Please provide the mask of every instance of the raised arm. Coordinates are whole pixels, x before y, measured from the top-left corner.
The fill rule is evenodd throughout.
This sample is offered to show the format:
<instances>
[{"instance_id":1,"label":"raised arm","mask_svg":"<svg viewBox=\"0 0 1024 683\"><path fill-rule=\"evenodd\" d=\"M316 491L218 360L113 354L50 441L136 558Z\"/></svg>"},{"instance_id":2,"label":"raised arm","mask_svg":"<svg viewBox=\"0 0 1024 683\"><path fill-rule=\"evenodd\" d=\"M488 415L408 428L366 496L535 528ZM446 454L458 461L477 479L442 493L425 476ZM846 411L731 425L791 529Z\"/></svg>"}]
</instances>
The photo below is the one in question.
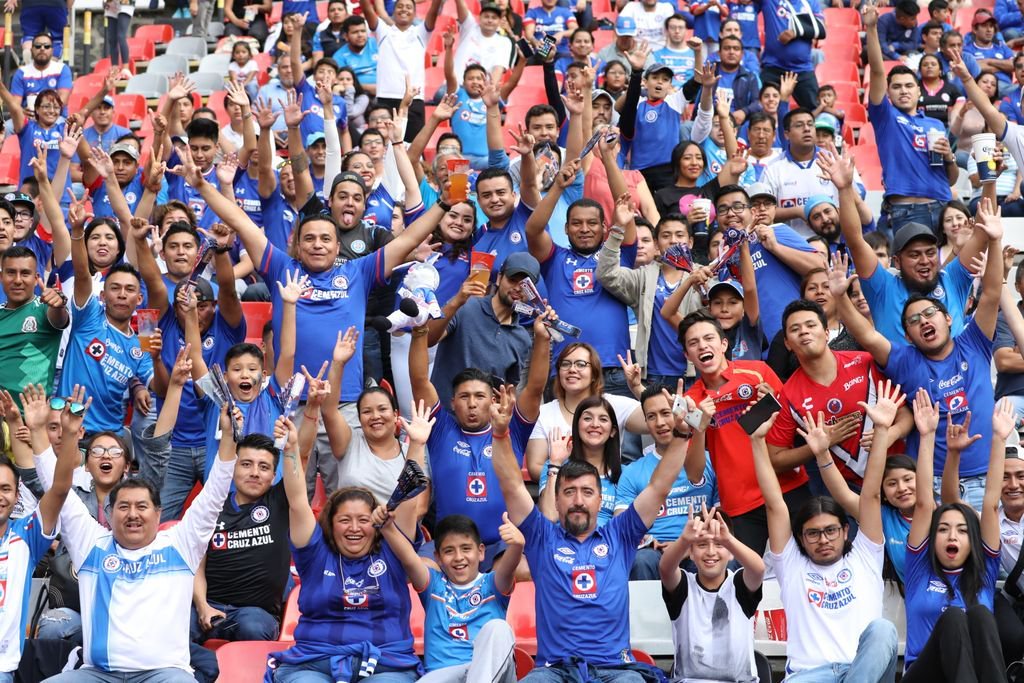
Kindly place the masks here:
<instances>
[{"instance_id":1,"label":"raised arm","mask_svg":"<svg viewBox=\"0 0 1024 683\"><path fill-rule=\"evenodd\" d=\"M27 120L27 116L22 108L21 104L17 97L10 92L4 83L0 79L0 98L9 113L10 112L13 129L16 134L21 132L24 128Z\"/></svg>"},{"instance_id":2,"label":"raised arm","mask_svg":"<svg viewBox=\"0 0 1024 683\"><path fill-rule=\"evenodd\" d=\"M146 219L141 217L133 217L130 222L127 238L135 243L135 265L138 270L147 289L149 307L159 310L161 317L167 310L169 305L169 296L167 288L147 238L152 234L155 235L157 230L156 226L150 225Z\"/></svg>"},{"instance_id":3,"label":"raised arm","mask_svg":"<svg viewBox=\"0 0 1024 683\"><path fill-rule=\"evenodd\" d=\"M414 590L421 593L428 586L430 579L430 572L403 531L398 528L394 515L388 511L386 505L380 505L371 513L374 526L379 528L383 538L391 550L398 558ZM405 501L399 507L414 505L413 501Z\"/></svg>"},{"instance_id":4,"label":"raised arm","mask_svg":"<svg viewBox=\"0 0 1024 683\"><path fill-rule=\"evenodd\" d=\"M441 206L441 202L447 203L447 193L445 189L439 202L428 208L413 224L409 226L383 248L385 273L389 276L394 268L403 263L408 255L431 234L435 226L439 224L445 213L445 209Z\"/></svg>"},{"instance_id":5,"label":"raised arm","mask_svg":"<svg viewBox=\"0 0 1024 683\"><path fill-rule=\"evenodd\" d=\"M414 400L423 402L429 406L433 406L438 403L439 397L430 379L427 340L428 329L424 326L412 329L409 356L409 376Z\"/></svg>"},{"instance_id":6,"label":"raised arm","mask_svg":"<svg viewBox=\"0 0 1024 683\"><path fill-rule=\"evenodd\" d=\"M829 432L836 432L835 427L827 424L823 412L819 411L816 417L808 411L805 418L806 431L798 427L797 432L807 444L803 449L810 450L815 457L819 473L834 500L839 503L847 514L857 519L860 512L860 496L852 491L835 465L830 449L836 438ZM784 465L772 452L773 465L778 472ZM783 454L798 449L786 449ZM794 460L788 470L797 464ZM858 419L854 424L860 424ZM770 452L773 447L769 445ZM799 462L805 462L806 458Z\"/></svg>"},{"instance_id":7,"label":"raised arm","mask_svg":"<svg viewBox=\"0 0 1024 683\"><path fill-rule=\"evenodd\" d=\"M875 329L872 323L862 316L857 310L847 294L849 286L859 276L855 274L847 275L849 265L847 256L837 253L830 265L828 277L830 291L836 301L839 314L847 328L860 346L871 354L875 361L883 368L887 365L892 346L891 342Z\"/></svg>"},{"instance_id":8,"label":"raised arm","mask_svg":"<svg viewBox=\"0 0 1024 683\"><path fill-rule=\"evenodd\" d=\"M70 436L79 434L85 414L92 402L91 397L86 398L85 386L75 385L70 399L61 412L61 423L62 433L68 437L63 439L57 453L58 458L51 486L39 502L39 515L43 524L43 532L51 536L56 530L60 511L71 488L74 469L81 463L81 453L77 439ZM71 413L71 403L81 403L85 409L77 415Z\"/></svg>"},{"instance_id":9,"label":"raised arm","mask_svg":"<svg viewBox=\"0 0 1024 683\"><path fill-rule=\"evenodd\" d=\"M551 236L547 229L548 223L561 195L574 181L580 165L579 160L573 160L560 169L554 183L528 220L525 227L530 254L542 263L550 257L554 245Z\"/></svg>"},{"instance_id":10,"label":"raised arm","mask_svg":"<svg viewBox=\"0 0 1024 683\"><path fill-rule=\"evenodd\" d=\"M778 554L782 552L792 537L792 530L788 507L783 496L779 482L768 453L765 437L778 416L776 412L751 435L751 440L756 477L765 501L769 539L769 546L772 553Z\"/></svg>"},{"instance_id":11,"label":"raised arm","mask_svg":"<svg viewBox=\"0 0 1024 683\"><path fill-rule=\"evenodd\" d=\"M283 458L282 477L289 505L289 539L296 548L302 548L309 544L317 523L307 497L304 469L298 451L298 432L290 419L280 416L275 425L275 440L286 435L286 444L282 453ZM224 433L230 433L230 425L226 425L228 430Z\"/></svg>"},{"instance_id":12,"label":"raised arm","mask_svg":"<svg viewBox=\"0 0 1024 683\"><path fill-rule=\"evenodd\" d=\"M863 228L857 206L857 193L853 186L854 172L853 159L839 153L832 147L818 154L817 163L824 177L830 178L839 191L839 213L841 232L859 276L866 279L871 277L878 266L878 259L873 250L863 237Z\"/></svg>"},{"instance_id":13,"label":"raised arm","mask_svg":"<svg viewBox=\"0 0 1024 683\"><path fill-rule=\"evenodd\" d=\"M458 89L458 78L455 72L454 57L454 47L455 37L454 26L449 26L446 30L442 37L444 50L443 61L443 66L447 91L447 94L455 93Z\"/></svg>"},{"instance_id":14,"label":"raised arm","mask_svg":"<svg viewBox=\"0 0 1024 683\"><path fill-rule=\"evenodd\" d=\"M878 382L876 400L873 404L859 402L860 406L872 421L874 426L874 435L869 452L859 504L857 520L861 531L868 539L877 544L883 544L885 540L881 514L881 492L888 442L887 436L896 419L898 409L905 401L906 397L902 392L899 385L893 386L890 380Z\"/></svg>"},{"instance_id":15,"label":"raised arm","mask_svg":"<svg viewBox=\"0 0 1024 683\"><path fill-rule=\"evenodd\" d=\"M361 13L367 22L368 27L370 31L376 31L379 19L374 5L373 0L359 0L359 4L361 11Z\"/></svg>"},{"instance_id":16,"label":"raised arm","mask_svg":"<svg viewBox=\"0 0 1024 683\"><path fill-rule=\"evenodd\" d=\"M862 22L866 35L866 49L869 62L870 77L869 84L869 102L878 106L886 96L886 75L884 65L884 57L878 33L878 7L870 3L864 3L861 9Z\"/></svg>"},{"instance_id":17,"label":"raised arm","mask_svg":"<svg viewBox=\"0 0 1024 683\"><path fill-rule=\"evenodd\" d=\"M920 436L916 467L916 481L917 489L920 493L917 497L907 541L908 546L917 547L927 539L933 512L935 508L934 495L929 495L933 488L935 434L939 420L938 404L933 404L925 388L920 388L914 397L913 408L915 423Z\"/></svg>"},{"instance_id":18,"label":"raised arm","mask_svg":"<svg viewBox=\"0 0 1024 683\"><path fill-rule=\"evenodd\" d=\"M633 503L633 507L646 526L650 527L654 522L683 467L689 442L690 429L683 419L683 413L674 415L675 427L673 434L673 440L666 450L651 476L650 480L643 490L639 493ZM665 389L664 394L669 403L673 403L673 396Z\"/></svg>"},{"instance_id":19,"label":"raised arm","mask_svg":"<svg viewBox=\"0 0 1024 683\"><path fill-rule=\"evenodd\" d=\"M295 272L286 272L286 281L276 283L283 306L279 348L274 367L275 377L281 386L287 384L294 372L294 365L296 345L296 308L297 302L301 295L310 288L309 277L297 269Z\"/></svg>"},{"instance_id":20,"label":"raised arm","mask_svg":"<svg viewBox=\"0 0 1024 683\"><path fill-rule=\"evenodd\" d=\"M273 167L273 148L271 142L273 134L272 128L278 117L269 103L260 98L256 102L256 106L254 112L260 131L257 141L257 175L258 181L257 190L260 197L266 199L277 190L277 180Z\"/></svg>"},{"instance_id":21,"label":"raised arm","mask_svg":"<svg viewBox=\"0 0 1024 683\"><path fill-rule=\"evenodd\" d=\"M982 541L991 549L998 550L1000 546L1000 499L1003 481L1007 439L1015 428L1016 418L1013 405L1007 397L998 402L994 413L992 425L992 437L988 470L986 474L986 483L980 520Z\"/></svg>"},{"instance_id":22,"label":"raised arm","mask_svg":"<svg viewBox=\"0 0 1024 683\"><path fill-rule=\"evenodd\" d=\"M287 102L283 109L283 114L288 133L288 147L294 178L296 203L300 205L304 204L314 192L312 178L309 167L309 160L304 147L304 141L301 136L301 123L305 116L310 115L310 110L303 110L301 106L302 102L297 91L288 91Z\"/></svg>"},{"instance_id":23,"label":"raised arm","mask_svg":"<svg viewBox=\"0 0 1024 683\"><path fill-rule=\"evenodd\" d=\"M509 433L509 426L515 406L515 388L509 385L499 388L498 400L491 404L492 450L492 463L496 473L502 494L505 498L508 518L511 523L518 526L524 521L534 508L534 503L523 481L521 469L513 449Z\"/></svg>"},{"instance_id":24,"label":"raised arm","mask_svg":"<svg viewBox=\"0 0 1024 683\"><path fill-rule=\"evenodd\" d=\"M39 189L39 195L46 221L53 235L53 258L55 263L59 265L65 261L70 253L71 241L62 210L59 202L59 198L55 195L48 176L46 157L47 151L46 146L38 145L37 150L37 156L32 158L29 162Z\"/></svg>"},{"instance_id":25,"label":"raised arm","mask_svg":"<svg viewBox=\"0 0 1024 683\"><path fill-rule=\"evenodd\" d=\"M537 316L533 324L533 344L526 384L517 401L520 415L528 421L535 422L539 416L540 406L543 400L543 394L549 375L551 344L551 339L549 329L544 323L557 318L555 311L548 306L544 314Z\"/></svg>"},{"instance_id":26,"label":"raised arm","mask_svg":"<svg viewBox=\"0 0 1024 683\"><path fill-rule=\"evenodd\" d=\"M88 217L85 210L84 202L72 200L68 212L69 219L71 223L71 254L74 277L74 287L73 296L75 304L78 308L84 307L92 295L93 286L92 275L90 271L88 255L84 240L84 227Z\"/></svg>"},{"instance_id":27,"label":"raised arm","mask_svg":"<svg viewBox=\"0 0 1024 683\"><path fill-rule=\"evenodd\" d=\"M949 60L950 68L956 76L960 78L967 96L971 102L983 117L989 129L995 133L998 139L1003 139L1007 126L1007 119L990 100L974 79L963 60L960 50L953 50Z\"/></svg>"},{"instance_id":28,"label":"raised arm","mask_svg":"<svg viewBox=\"0 0 1024 683\"><path fill-rule=\"evenodd\" d=\"M996 205L994 212L992 203L987 199L983 199L979 206L974 232L984 232L988 237L986 268L983 275L981 293L974 317L975 322L990 341L994 336L999 307L999 302L1003 281L1003 259L1001 241L1003 230L1001 219L1001 209Z\"/></svg>"}]
</instances>

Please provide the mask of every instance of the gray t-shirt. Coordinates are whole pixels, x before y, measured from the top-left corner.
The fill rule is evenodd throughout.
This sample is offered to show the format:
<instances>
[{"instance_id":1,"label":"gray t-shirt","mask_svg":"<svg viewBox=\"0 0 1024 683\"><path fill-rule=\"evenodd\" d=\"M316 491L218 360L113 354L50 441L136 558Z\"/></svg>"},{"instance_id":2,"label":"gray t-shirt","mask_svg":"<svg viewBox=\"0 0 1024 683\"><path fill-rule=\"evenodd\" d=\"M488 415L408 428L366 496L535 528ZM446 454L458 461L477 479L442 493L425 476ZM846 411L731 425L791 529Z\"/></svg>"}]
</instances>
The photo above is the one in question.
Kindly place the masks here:
<instances>
[{"instance_id":1,"label":"gray t-shirt","mask_svg":"<svg viewBox=\"0 0 1024 683\"><path fill-rule=\"evenodd\" d=\"M394 490L401 472L405 464L408 446L403 441L399 454L390 460L384 460L372 452L362 429L357 427L352 430L352 435L347 451L338 463L337 474L338 479L336 488L351 486L358 486L370 489L379 505L386 503ZM430 476L429 463L424 458L423 469L426 474Z\"/></svg>"}]
</instances>

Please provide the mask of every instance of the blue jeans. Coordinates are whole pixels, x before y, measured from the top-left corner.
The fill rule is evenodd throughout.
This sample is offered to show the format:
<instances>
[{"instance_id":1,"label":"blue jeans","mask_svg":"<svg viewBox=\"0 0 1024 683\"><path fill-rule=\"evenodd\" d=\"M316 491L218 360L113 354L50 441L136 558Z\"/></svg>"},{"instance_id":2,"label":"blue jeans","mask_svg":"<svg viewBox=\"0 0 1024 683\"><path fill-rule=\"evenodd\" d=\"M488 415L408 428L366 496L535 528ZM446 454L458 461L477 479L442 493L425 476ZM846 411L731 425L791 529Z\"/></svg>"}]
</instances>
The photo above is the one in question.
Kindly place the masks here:
<instances>
[{"instance_id":1,"label":"blue jeans","mask_svg":"<svg viewBox=\"0 0 1024 683\"><path fill-rule=\"evenodd\" d=\"M892 683L895 679L897 656L898 637L895 625L884 619L877 619L869 624L861 634L858 642L857 653L852 662L829 664L790 674L787 669L786 683ZM842 633L836 636L843 637Z\"/></svg>"},{"instance_id":2,"label":"blue jeans","mask_svg":"<svg viewBox=\"0 0 1024 683\"><path fill-rule=\"evenodd\" d=\"M120 65L127 65L130 59L127 40L133 16L125 13L119 13L116 19L107 16L106 20L104 52L111 58L111 64L115 66Z\"/></svg>"},{"instance_id":3,"label":"blue jeans","mask_svg":"<svg viewBox=\"0 0 1024 683\"><path fill-rule=\"evenodd\" d=\"M200 447L172 447L166 473L161 492L161 522L178 519L181 515L184 504L195 483L202 480L205 467L205 449Z\"/></svg>"},{"instance_id":4,"label":"blue jeans","mask_svg":"<svg viewBox=\"0 0 1024 683\"><path fill-rule=\"evenodd\" d=\"M982 509L985 486L985 474L972 476L961 477L959 484L959 494L961 499L975 510L980 512ZM934 489L937 498L941 489L941 476L935 476L933 480Z\"/></svg>"},{"instance_id":5,"label":"blue jeans","mask_svg":"<svg viewBox=\"0 0 1024 683\"><path fill-rule=\"evenodd\" d=\"M36 638L42 639L63 640L71 640L82 644L82 622L81 615L72 609L65 607L46 610L40 617Z\"/></svg>"},{"instance_id":6,"label":"blue jeans","mask_svg":"<svg viewBox=\"0 0 1024 683\"><path fill-rule=\"evenodd\" d=\"M602 683L644 683L644 677L636 671L595 668L596 680ZM562 683L577 679L569 678L559 670L539 667L532 670L526 677L521 680L527 683Z\"/></svg>"},{"instance_id":7,"label":"blue jeans","mask_svg":"<svg viewBox=\"0 0 1024 683\"><path fill-rule=\"evenodd\" d=\"M663 385L670 393L675 393L680 379L684 379L684 391L685 389L685 378L681 376L677 376L648 374L645 380L644 385L646 388L657 384Z\"/></svg>"},{"instance_id":8,"label":"blue jeans","mask_svg":"<svg viewBox=\"0 0 1024 683\"><path fill-rule=\"evenodd\" d=\"M0 683L14 683L14 672L0 672Z\"/></svg>"},{"instance_id":9,"label":"blue jeans","mask_svg":"<svg viewBox=\"0 0 1024 683\"><path fill-rule=\"evenodd\" d=\"M53 57L58 60L62 55L64 29L68 24L68 13L67 6L62 3L58 5L48 5L44 6L32 5L22 7L20 17L23 43L32 41L45 30L49 33L53 41Z\"/></svg>"},{"instance_id":10,"label":"blue jeans","mask_svg":"<svg viewBox=\"0 0 1024 683\"><path fill-rule=\"evenodd\" d=\"M889 205L887 210L883 211L878 223L878 229L884 232L888 230L888 235L894 235L902 227L908 223L914 222L922 224L930 228L936 235L940 235L942 228L939 221L939 215L944 205L942 202L934 201L916 203L908 203Z\"/></svg>"},{"instance_id":11,"label":"blue jeans","mask_svg":"<svg viewBox=\"0 0 1024 683\"><path fill-rule=\"evenodd\" d=\"M214 624L210 631L203 633L195 606L191 611L190 635L193 642L202 643L209 639L221 639L231 641L259 641L276 640L279 630L278 620L262 608L251 606L237 607L216 602L209 601L210 606L225 613L225 617Z\"/></svg>"},{"instance_id":12,"label":"blue jeans","mask_svg":"<svg viewBox=\"0 0 1024 683\"><path fill-rule=\"evenodd\" d=\"M280 665L273 675L273 682L278 683L333 683L334 676L330 669L330 662L329 658L325 658L301 664L293 665ZM412 683L417 680L418 676L415 670L395 671L387 671L385 667L377 666L377 673L365 678L359 678L360 683Z\"/></svg>"}]
</instances>

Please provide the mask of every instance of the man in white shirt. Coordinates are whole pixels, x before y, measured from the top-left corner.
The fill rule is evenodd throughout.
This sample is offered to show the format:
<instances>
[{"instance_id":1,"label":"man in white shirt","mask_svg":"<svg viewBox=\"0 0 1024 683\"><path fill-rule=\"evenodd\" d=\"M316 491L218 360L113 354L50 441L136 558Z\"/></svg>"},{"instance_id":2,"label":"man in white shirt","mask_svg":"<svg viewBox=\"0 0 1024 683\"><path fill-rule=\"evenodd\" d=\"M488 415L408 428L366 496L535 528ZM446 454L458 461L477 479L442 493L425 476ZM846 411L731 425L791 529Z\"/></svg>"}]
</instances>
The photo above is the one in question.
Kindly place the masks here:
<instances>
[{"instance_id":1,"label":"man in white shirt","mask_svg":"<svg viewBox=\"0 0 1024 683\"><path fill-rule=\"evenodd\" d=\"M665 21L677 12L673 4L656 0L632 0L626 4L621 11L620 16L630 17L635 21L637 30L636 37L638 41L646 41L653 52L662 49L666 43Z\"/></svg>"},{"instance_id":2,"label":"man in white shirt","mask_svg":"<svg viewBox=\"0 0 1024 683\"><path fill-rule=\"evenodd\" d=\"M480 64L496 82L511 65L515 52L515 47L511 39L499 32L501 8L496 4L490 2L482 4L479 15L479 22L467 9L465 0L455 0L460 28L458 45L454 56L456 77L461 85L461 79L467 65L474 63Z\"/></svg>"},{"instance_id":3,"label":"man in white shirt","mask_svg":"<svg viewBox=\"0 0 1024 683\"><path fill-rule=\"evenodd\" d=\"M1019 661L1024 653L1024 625L1020 608L1024 603L1024 579L1019 572L1013 577L1015 567L1019 561L1024 534L1022 523L1024 516L1024 462L1021 458L1021 446L1007 443L1001 497L1001 506L999 517L1001 543L1000 548L1000 564L1007 577L1003 590L996 593L994 603L994 611L997 621L1005 662Z\"/></svg>"}]
</instances>

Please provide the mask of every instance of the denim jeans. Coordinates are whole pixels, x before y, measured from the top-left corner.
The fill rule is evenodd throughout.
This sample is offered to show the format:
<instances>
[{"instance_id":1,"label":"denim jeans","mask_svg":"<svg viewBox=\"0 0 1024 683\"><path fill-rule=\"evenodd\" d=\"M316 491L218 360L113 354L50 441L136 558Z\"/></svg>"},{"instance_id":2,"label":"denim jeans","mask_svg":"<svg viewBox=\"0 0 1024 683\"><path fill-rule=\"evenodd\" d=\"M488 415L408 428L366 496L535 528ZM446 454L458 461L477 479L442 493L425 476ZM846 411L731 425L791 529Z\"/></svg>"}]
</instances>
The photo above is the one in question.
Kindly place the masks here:
<instances>
[{"instance_id":1,"label":"denim jeans","mask_svg":"<svg viewBox=\"0 0 1024 683\"><path fill-rule=\"evenodd\" d=\"M130 59L127 40L133 16L126 13L119 13L116 18L106 18L104 53L111 59L111 64L115 66L122 65L127 65Z\"/></svg>"},{"instance_id":2,"label":"denim jeans","mask_svg":"<svg viewBox=\"0 0 1024 683\"><path fill-rule=\"evenodd\" d=\"M959 489L960 498L967 504L977 511L982 511L985 486L985 474L960 478ZM937 499L941 490L941 476L935 476L933 480L934 489Z\"/></svg>"},{"instance_id":3,"label":"denim jeans","mask_svg":"<svg viewBox=\"0 0 1024 683\"><path fill-rule=\"evenodd\" d=\"M278 683L334 683L334 676L330 669L330 662L329 657L301 664L293 665L281 664L273 674L273 682ZM357 679L362 683L413 683L418 677L415 670L397 671L380 671L386 667L377 666L377 672L368 677Z\"/></svg>"},{"instance_id":4,"label":"denim jeans","mask_svg":"<svg viewBox=\"0 0 1024 683\"><path fill-rule=\"evenodd\" d=\"M31 4L27 6L22 6L19 17L22 33L22 42L27 43L33 41L35 37L46 31L52 36L53 46L53 59L60 59L62 54L64 30L67 25L69 16L67 6L63 3L55 5L43 5Z\"/></svg>"},{"instance_id":5,"label":"denim jeans","mask_svg":"<svg viewBox=\"0 0 1024 683\"><path fill-rule=\"evenodd\" d=\"M828 664L791 674L787 669L786 683L892 683L895 679L897 656L898 637L895 625L884 619L876 619L870 623L860 635L856 654L852 662ZM834 634L838 637L844 637L844 634Z\"/></svg>"},{"instance_id":6,"label":"denim jeans","mask_svg":"<svg viewBox=\"0 0 1024 683\"><path fill-rule=\"evenodd\" d=\"M677 376L648 374L644 382L644 387L649 387L658 384L662 385L671 393L675 393L680 379L684 379L684 391L685 389L685 378L681 376Z\"/></svg>"},{"instance_id":7,"label":"denim jeans","mask_svg":"<svg viewBox=\"0 0 1024 683\"><path fill-rule=\"evenodd\" d=\"M161 490L161 522L179 519L185 502L195 483L202 480L206 463L205 449L200 447L172 447L165 477Z\"/></svg>"},{"instance_id":8,"label":"denim jeans","mask_svg":"<svg viewBox=\"0 0 1024 683\"><path fill-rule=\"evenodd\" d=\"M210 631L203 632L194 605L191 611L190 635L193 642L202 643L209 639L221 639L231 641L261 641L276 640L279 630L278 620L262 608L251 606L237 607L209 600L209 606L225 613L225 617L214 624Z\"/></svg>"},{"instance_id":9,"label":"denim jeans","mask_svg":"<svg viewBox=\"0 0 1024 683\"><path fill-rule=\"evenodd\" d=\"M174 668L164 668L147 671L130 672L114 671L107 671L95 668L82 668L76 670L62 673L46 679L47 683L196 683L196 678L190 673L182 669Z\"/></svg>"},{"instance_id":10,"label":"denim jeans","mask_svg":"<svg viewBox=\"0 0 1024 683\"><path fill-rule=\"evenodd\" d=\"M644 683L644 677L637 671L595 668L596 680L602 683ZM525 678L521 679L525 683L567 683L578 679L569 677L559 670L539 667L532 670Z\"/></svg>"},{"instance_id":11,"label":"denim jeans","mask_svg":"<svg viewBox=\"0 0 1024 683\"><path fill-rule=\"evenodd\" d=\"M939 215L944 205L942 202L934 201L914 203L890 204L883 212L879 222L879 230L888 230L888 235L894 235L902 227L908 223L914 222L922 224L930 228L937 235L941 234L941 226L939 220Z\"/></svg>"},{"instance_id":12,"label":"denim jeans","mask_svg":"<svg viewBox=\"0 0 1024 683\"><path fill-rule=\"evenodd\" d=\"M72 609L65 607L47 609L40 618L36 637L40 639L67 640L82 644L82 619L80 614Z\"/></svg>"}]
</instances>

